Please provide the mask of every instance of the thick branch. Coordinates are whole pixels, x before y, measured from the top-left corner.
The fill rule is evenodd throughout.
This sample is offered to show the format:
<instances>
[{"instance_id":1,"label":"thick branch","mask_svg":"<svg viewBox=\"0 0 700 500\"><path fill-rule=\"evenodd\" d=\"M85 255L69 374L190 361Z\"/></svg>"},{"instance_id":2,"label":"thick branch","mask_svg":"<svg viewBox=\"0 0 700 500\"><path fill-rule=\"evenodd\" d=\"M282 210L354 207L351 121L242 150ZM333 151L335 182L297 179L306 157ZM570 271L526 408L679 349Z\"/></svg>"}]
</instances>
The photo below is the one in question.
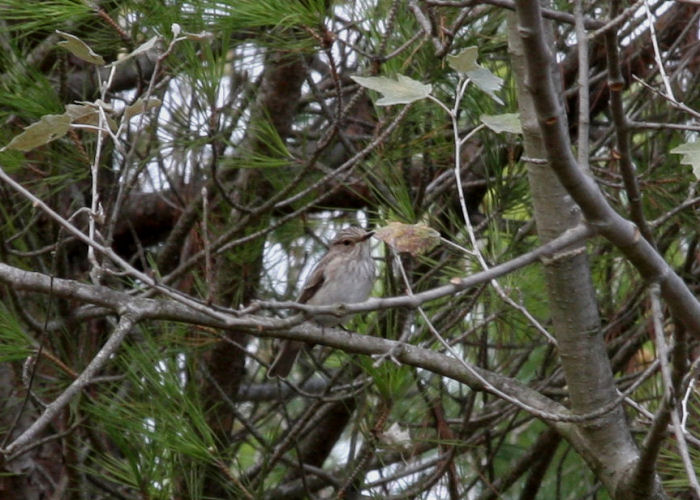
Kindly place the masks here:
<instances>
[{"instance_id":1,"label":"thick branch","mask_svg":"<svg viewBox=\"0 0 700 500\"><path fill-rule=\"evenodd\" d=\"M237 316L224 315L221 309L208 308L200 302L196 310L175 302L138 297L102 286L90 285L71 280L55 278L36 272L26 271L0 262L0 281L11 286L16 290L25 290L43 293L103 307L120 314L130 311L145 319L168 319L214 326L224 326L256 330L263 328L270 330L285 328L301 322L301 318L276 319L247 314L262 309L293 309L311 313L327 313L341 315L398 307L416 307L426 302L452 295L514 271L540 259L553 260L557 258L557 253L595 233L587 226L581 225L566 232L560 236L530 252L484 271L462 279L452 279L451 283L408 296L400 296L384 298L371 298L367 301L356 304L316 306L289 301L260 301L243 311L229 311ZM211 311L206 315L203 310Z\"/></svg>"},{"instance_id":2,"label":"thick branch","mask_svg":"<svg viewBox=\"0 0 700 500\"><path fill-rule=\"evenodd\" d=\"M549 74L543 75L541 69L549 67L552 54L544 38L541 13L538 2L517 1L516 5L519 25L518 29L526 49L527 82L532 93L547 153L547 159L565 188L581 208L585 218L621 251L647 281L660 283L663 297L667 302L674 316L683 322L696 338L700 338L700 304L682 280L647 241L641 237L638 228L613 210L594 181L580 169L572 154L563 111L559 103L554 85Z\"/></svg>"}]
</instances>

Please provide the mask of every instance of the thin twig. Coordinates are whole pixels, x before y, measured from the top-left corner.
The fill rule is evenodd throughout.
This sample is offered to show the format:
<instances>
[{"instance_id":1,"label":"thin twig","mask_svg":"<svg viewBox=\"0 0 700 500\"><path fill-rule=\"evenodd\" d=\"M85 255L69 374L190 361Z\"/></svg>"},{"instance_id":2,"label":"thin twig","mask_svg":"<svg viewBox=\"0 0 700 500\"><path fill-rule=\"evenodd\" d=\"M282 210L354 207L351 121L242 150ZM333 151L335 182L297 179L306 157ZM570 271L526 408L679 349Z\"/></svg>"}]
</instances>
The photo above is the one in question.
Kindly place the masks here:
<instances>
[{"instance_id":1,"label":"thin twig","mask_svg":"<svg viewBox=\"0 0 700 500\"><path fill-rule=\"evenodd\" d=\"M206 281L210 286L208 291L207 302L212 303L217 293L210 287L215 286L216 280L212 272L212 262L209 238L209 231L208 227L209 221L208 195L206 186L201 189L202 209L202 219L201 223L202 239L205 255L205 271Z\"/></svg>"},{"instance_id":2,"label":"thin twig","mask_svg":"<svg viewBox=\"0 0 700 500\"><path fill-rule=\"evenodd\" d=\"M135 268L111 249L91 239L71 223L57 213L43 201L17 182L0 167L0 178L16 191L29 200L69 233L75 236L81 241L109 258L131 276L141 281L155 290L191 308L207 315L223 318L213 309L183 293L160 284L151 276Z\"/></svg>"},{"instance_id":3,"label":"thin twig","mask_svg":"<svg viewBox=\"0 0 700 500\"><path fill-rule=\"evenodd\" d=\"M458 111L470 80L460 75L460 79L457 86L457 91L454 102L454 107L450 109L435 97L429 96L433 102L437 103L448 113L452 124L454 147L454 174L457 186L458 197L462 214L473 251L482 269L488 271L489 267L479 248L474 230L466 205L466 200L461 179L461 153L463 145L477 133L484 128L484 124L480 124L463 137L459 137ZM546 337L549 342L556 346L556 340L527 309L510 298L497 281L493 279L490 283L504 302L520 312L535 328L539 332Z\"/></svg>"},{"instance_id":4,"label":"thin twig","mask_svg":"<svg viewBox=\"0 0 700 500\"><path fill-rule=\"evenodd\" d=\"M614 31L637 12L638 8L645 0L638 0L638 1L626 9L621 13L588 35L589 40L593 40L601 35L610 31Z\"/></svg>"},{"instance_id":5,"label":"thin twig","mask_svg":"<svg viewBox=\"0 0 700 500\"><path fill-rule=\"evenodd\" d=\"M673 392L673 386L670 367L668 360L668 349L665 338L665 332L663 326L663 316L661 308L660 293L659 286L655 284L650 287L650 295L652 316L654 331L654 336L657 352L657 357L660 361L662 378L664 389L664 398L669 406L674 433L676 437L676 443L691 486L695 492L696 495L700 497L700 484L696 475L692 460L689 454L686 439L681 427L681 422L676 408L674 403L675 399Z\"/></svg>"},{"instance_id":6,"label":"thin twig","mask_svg":"<svg viewBox=\"0 0 700 500\"><path fill-rule=\"evenodd\" d=\"M89 212L88 227L88 237L94 242L96 238L96 223L98 219L101 224L105 221L99 197L99 177L100 163L103 146L103 132L98 131L97 136L95 155L91 167L92 184L91 185L91 207ZM97 260L94 247L89 246L87 256L91 266L89 274L94 284L99 284L102 277L102 270L100 265ZM111 86L116 70L116 66L112 66L106 81L101 83L101 102L106 102L106 97L107 91ZM109 125L102 104L98 109L99 120L98 125L98 129L108 129ZM95 70L99 81L100 74L99 67Z\"/></svg>"},{"instance_id":7,"label":"thin twig","mask_svg":"<svg viewBox=\"0 0 700 500\"><path fill-rule=\"evenodd\" d=\"M632 76L635 81L649 90L654 93L660 96L666 100L674 107L681 110L697 119L700 119L700 112L697 111L683 103L675 100L672 96L665 94L657 89L648 84L648 83L637 76L633 74Z\"/></svg>"},{"instance_id":8,"label":"thin twig","mask_svg":"<svg viewBox=\"0 0 700 500\"><path fill-rule=\"evenodd\" d=\"M647 0L644 0L644 7L646 15L655 56L655 60L658 68L668 96L672 99L676 100L667 74L666 73L662 60L655 28L654 19Z\"/></svg>"},{"instance_id":9,"label":"thin twig","mask_svg":"<svg viewBox=\"0 0 700 500\"><path fill-rule=\"evenodd\" d=\"M656 227L664 223L672 217L678 213L686 209L694 206L700 204L700 196L696 196L687 200L682 203L656 219L650 222L651 227Z\"/></svg>"}]
</instances>

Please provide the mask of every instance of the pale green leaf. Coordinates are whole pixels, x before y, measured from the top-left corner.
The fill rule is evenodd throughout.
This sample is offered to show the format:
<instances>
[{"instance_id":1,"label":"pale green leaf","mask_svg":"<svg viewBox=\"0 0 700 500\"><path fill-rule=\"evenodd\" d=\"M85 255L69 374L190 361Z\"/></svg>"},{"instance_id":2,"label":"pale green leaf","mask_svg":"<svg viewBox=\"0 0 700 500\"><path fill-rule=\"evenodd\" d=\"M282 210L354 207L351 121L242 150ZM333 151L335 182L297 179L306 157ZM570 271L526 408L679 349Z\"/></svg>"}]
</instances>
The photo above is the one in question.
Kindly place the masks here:
<instances>
[{"instance_id":1,"label":"pale green leaf","mask_svg":"<svg viewBox=\"0 0 700 500\"><path fill-rule=\"evenodd\" d=\"M490 129L497 133L506 132L516 134L522 134L522 128L519 115L518 113L507 113L509 114L489 115L484 115L480 116L480 121Z\"/></svg>"},{"instance_id":2,"label":"pale green leaf","mask_svg":"<svg viewBox=\"0 0 700 500\"><path fill-rule=\"evenodd\" d=\"M478 57L478 48L474 46L466 48L456 55L447 55L448 64L455 70L465 75L479 88L486 93L499 104L503 104L502 100L494 93L501 89L503 83L502 79L496 76L489 70L481 66L476 62Z\"/></svg>"},{"instance_id":3,"label":"pale green leaf","mask_svg":"<svg viewBox=\"0 0 700 500\"><path fill-rule=\"evenodd\" d=\"M142 44L131 52L125 55L119 57L119 59L110 64L115 65L121 64L132 58L145 53L153 49L156 45L159 39L156 35L150 39Z\"/></svg>"},{"instance_id":4,"label":"pale green leaf","mask_svg":"<svg viewBox=\"0 0 700 500\"><path fill-rule=\"evenodd\" d=\"M140 98L133 104L127 107L124 112L124 120L128 120L134 116L145 112L161 105L162 101L155 97L150 97L146 100Z\"/></svg>"},{"instance_id":5,"label":"pale green leaf","mask_svg":"<svg viewBox=\"0 0 700 500\"><path fill-rule=\"evenodd\" d=\"M56 45L63 47L77 57L89 63L100 65L104 65L105 63L104 59L100 55L96 53L84 42L77 37L68 33L57 30L55 32L65 40L59 41Z\"/></svg>"},{"instance_id":6,"label":"pale green leaf","mask_svg":"<svg viewBox=\"0 0 700 500\"><path fill-rule=\"evenodd\" d=\"M479 68L479 66L476 62L478 55L478 47L474 46L466 48L456 55L448 55L447 58L448 63L455 71L466 74L468 72Z\"/></svg>"},{"instance_id":7,"label":"pale green leaf","mask_svg":"<svg viewBox=\"0 0 700 500\"><path fill-rule=\"evenodd\" d=\"M29 151L37 147L45 144L61 137L67 133L70 127L71 119L66 113L59 115L45 115L37 122L29 126L21 133L13 138L12 141L3 149L10 149L22 151Z\"/></svg>"},{"instance_id":8,"label":"pale green leaf","mask_svg":"<svg viewBox=\"0 0 700 500\"><path fill-rule=\"evenodd\" d=\"M692 166L693 173L697 179L700 179L700 141L682 144L671 150L670 152L674 154L679 154L683 155L680 161L683 164L687 164Z\"/></svg>"},{"instance_id":9,"label":"pale green leaf","mask_svg":"<svg viewBox=\"0 0 700 500\"><path fill-rule=\"evenodd\" d=\"M496 76L487 69L479 66L477 69L467 72L467 75L474 84L490 96L493 100L502 105L504 104L499 97L495 95L495 91L500 90L503 83L502 79Z\"/></svg>"},{"instance_id":10,"label":"pale green leaf","mask_svg":"<svg viewBox=\"0 0 700 500\"><path fill-rule=\"evenodd\" d=\"M351 76L352 79L362 86L381 93L382 97L375 102L380 106L385 106L397 104L408 104L427 97L432 92L432 86L412 79L406 76L399 74L396 80L385 77L367 77Z\"/></svg>"}]
</instances>

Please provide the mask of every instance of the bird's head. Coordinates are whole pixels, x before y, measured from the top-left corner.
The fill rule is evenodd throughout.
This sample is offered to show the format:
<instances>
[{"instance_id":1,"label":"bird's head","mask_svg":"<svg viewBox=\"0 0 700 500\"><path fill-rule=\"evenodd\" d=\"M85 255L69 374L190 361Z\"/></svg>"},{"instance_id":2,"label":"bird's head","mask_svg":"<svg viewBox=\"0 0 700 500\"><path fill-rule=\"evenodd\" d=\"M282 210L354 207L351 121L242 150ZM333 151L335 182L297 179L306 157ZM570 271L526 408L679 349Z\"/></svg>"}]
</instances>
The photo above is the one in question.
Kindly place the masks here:
<instances>
[{"instance_id":1,"label":"bird's head","mask_svg":"<svg viewBox=\"0 0 700 500\"><path fill-rule=\"evenodd\" d=\"M374 234L374 231L366 231L358 227L353 226L343 229L337 234L330 244L331 250L338 252L349 253L354 251L358 248L365 247L364 243Z\"/></svg>"}]
</instances>

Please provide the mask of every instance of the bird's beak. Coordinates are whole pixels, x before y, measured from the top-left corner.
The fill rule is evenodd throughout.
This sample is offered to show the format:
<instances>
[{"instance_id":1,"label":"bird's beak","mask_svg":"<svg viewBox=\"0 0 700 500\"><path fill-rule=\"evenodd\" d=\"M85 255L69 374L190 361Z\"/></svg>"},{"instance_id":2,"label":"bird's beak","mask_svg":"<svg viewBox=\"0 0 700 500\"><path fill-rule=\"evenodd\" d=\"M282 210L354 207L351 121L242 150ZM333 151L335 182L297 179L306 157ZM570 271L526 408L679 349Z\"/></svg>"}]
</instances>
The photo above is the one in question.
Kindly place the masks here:
<instances>
[{"instance_id":1,"label":"bird's beak","mask_svg":"<svg viewBox=\"0 0 700 500\"><path fill-rule=\"evenodd\" d=\"M375 234L375 232L373 231L368 231L361 237L359 241L365 241L367 240Z\"/></svg>"}]
</instances>

